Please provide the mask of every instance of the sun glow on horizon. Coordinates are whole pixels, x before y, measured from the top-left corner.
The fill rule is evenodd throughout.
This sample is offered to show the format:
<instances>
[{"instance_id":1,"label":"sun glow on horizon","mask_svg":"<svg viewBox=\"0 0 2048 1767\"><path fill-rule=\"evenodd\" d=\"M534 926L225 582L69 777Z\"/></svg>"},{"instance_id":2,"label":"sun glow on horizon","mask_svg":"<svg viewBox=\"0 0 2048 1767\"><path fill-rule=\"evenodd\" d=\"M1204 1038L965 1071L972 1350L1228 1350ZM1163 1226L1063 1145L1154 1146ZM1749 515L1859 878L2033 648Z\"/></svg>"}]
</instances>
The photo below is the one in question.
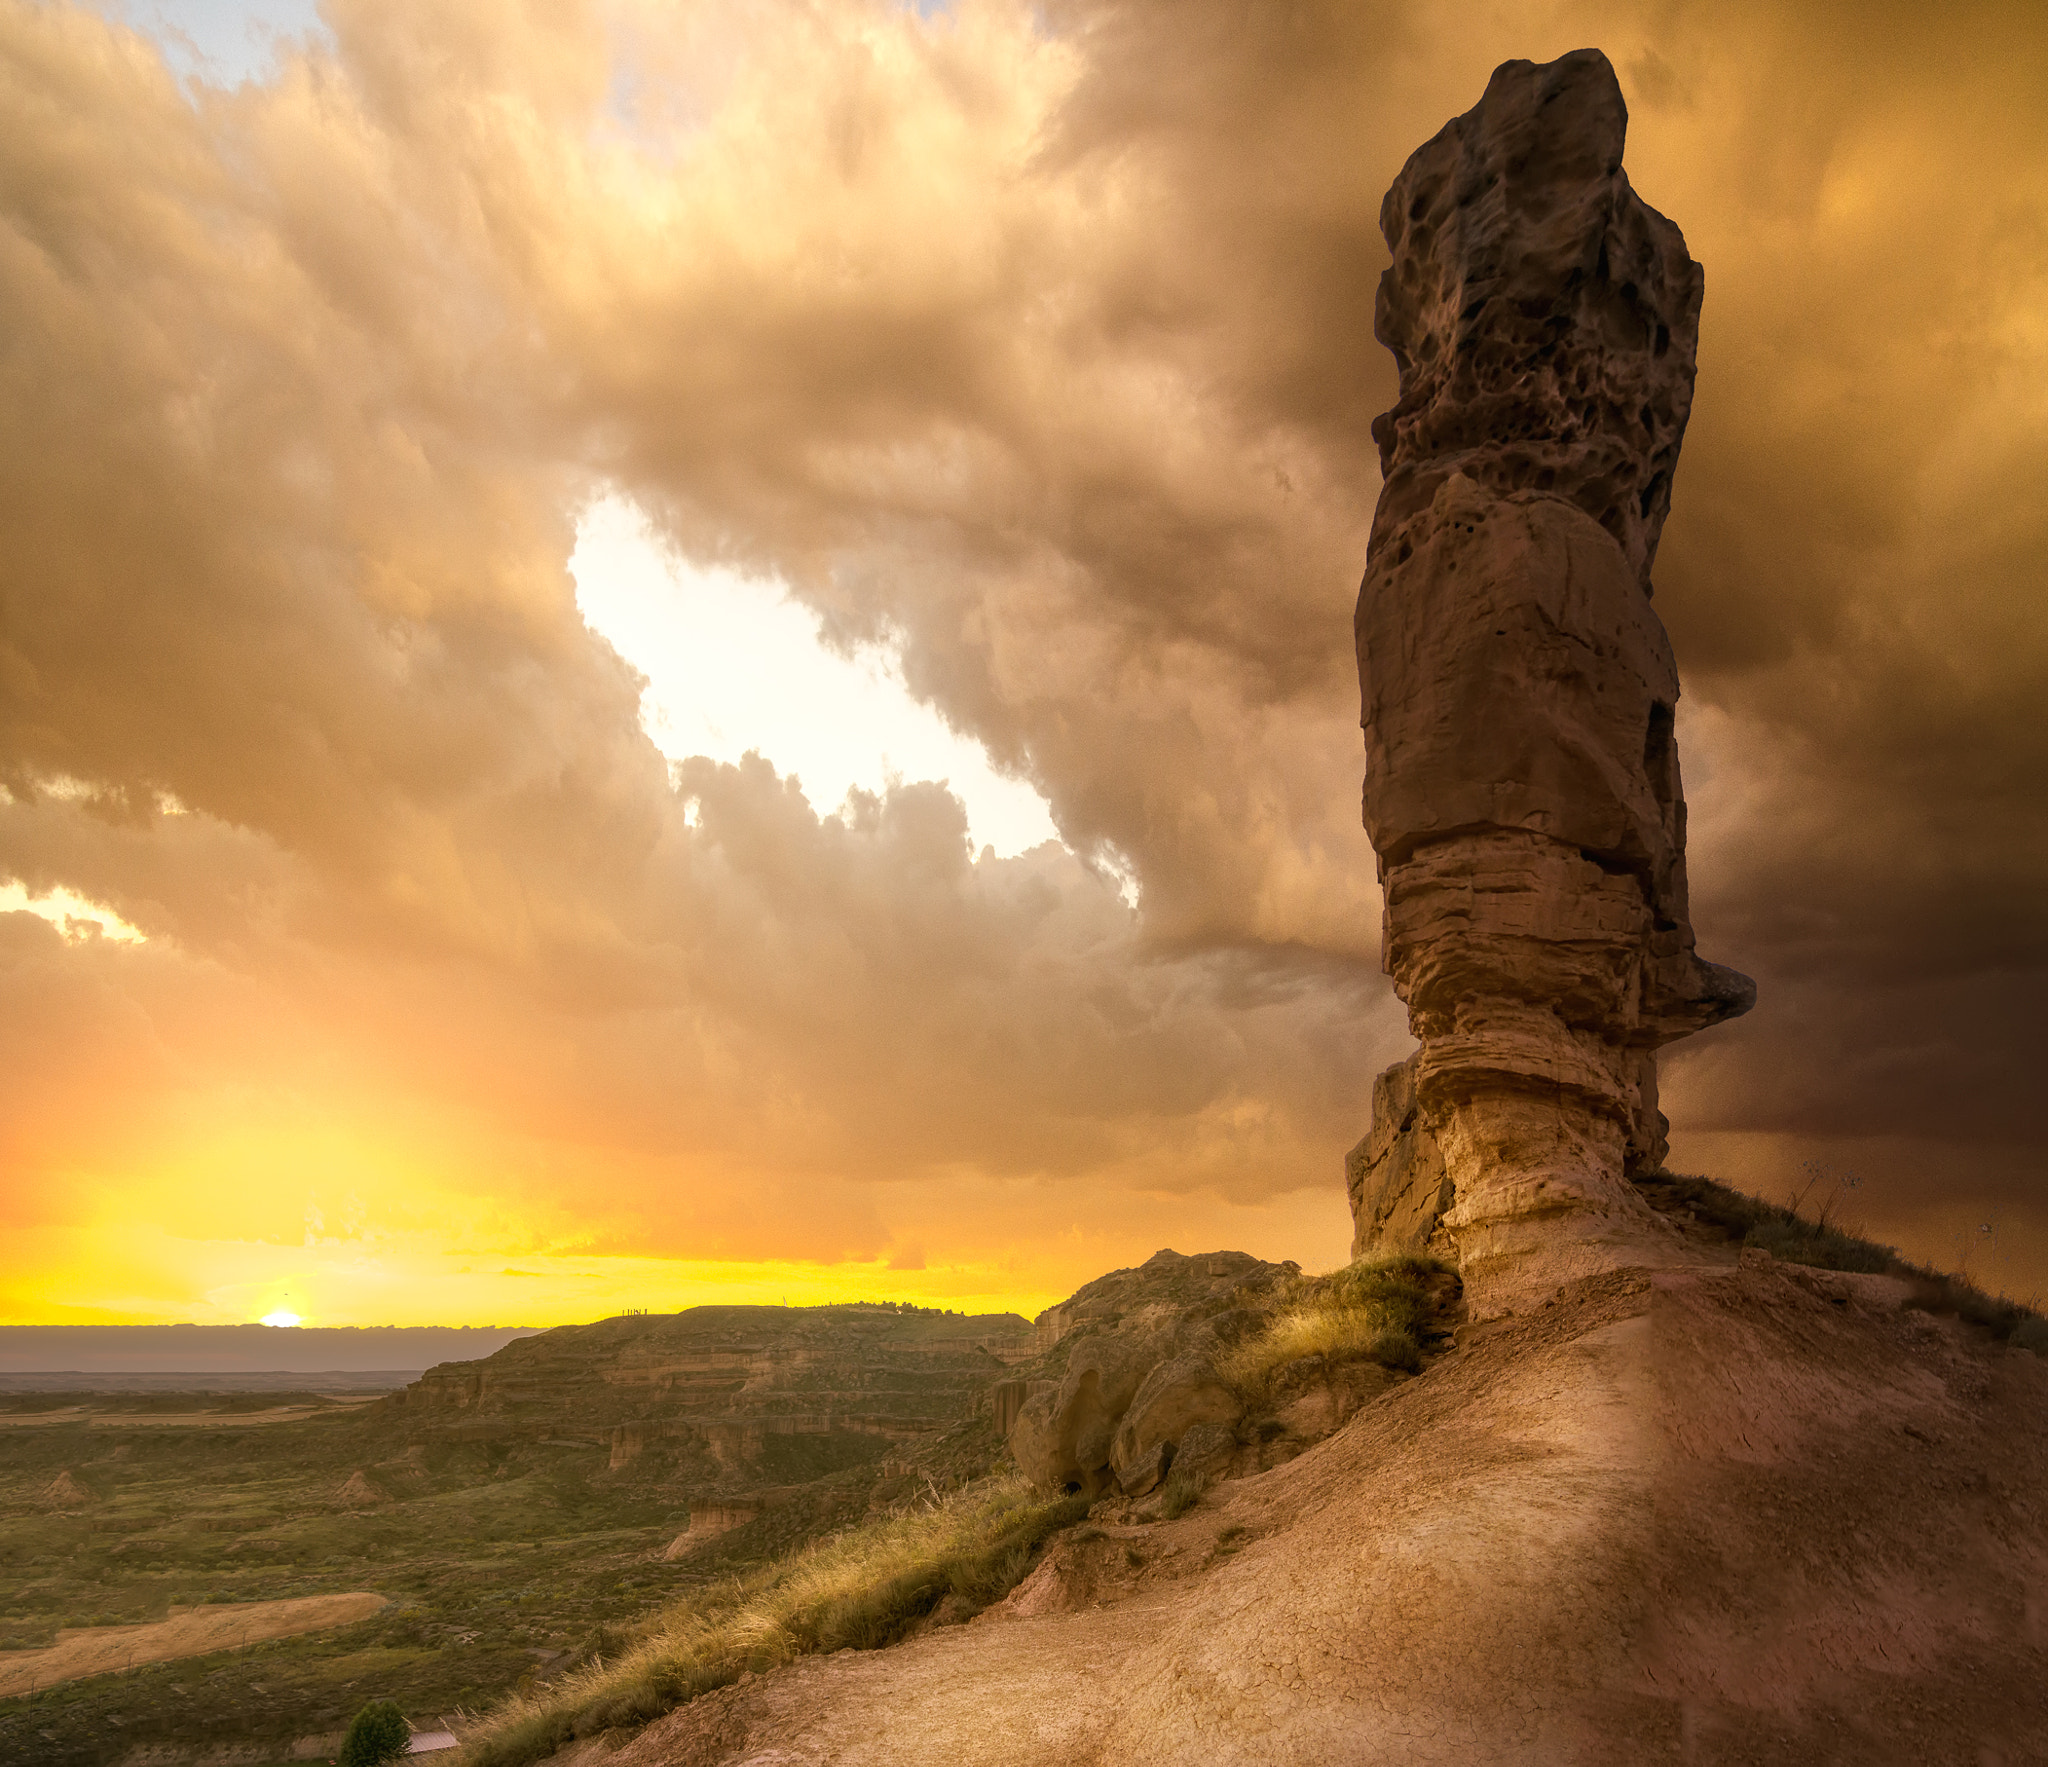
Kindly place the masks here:
<instances>
[{"instance_id":1,"label":"sun glow on horizon","mask_svg":"<svg viewBox=\"0 0 2048 1767\"><path fill-rule=\"evenodd\" d=\"M302 1316L289 1311L279 1310L264 1316L259 1323L269 1327L282 1328L296 1327L302 1324Z\"/></svg>"}]
</instances>

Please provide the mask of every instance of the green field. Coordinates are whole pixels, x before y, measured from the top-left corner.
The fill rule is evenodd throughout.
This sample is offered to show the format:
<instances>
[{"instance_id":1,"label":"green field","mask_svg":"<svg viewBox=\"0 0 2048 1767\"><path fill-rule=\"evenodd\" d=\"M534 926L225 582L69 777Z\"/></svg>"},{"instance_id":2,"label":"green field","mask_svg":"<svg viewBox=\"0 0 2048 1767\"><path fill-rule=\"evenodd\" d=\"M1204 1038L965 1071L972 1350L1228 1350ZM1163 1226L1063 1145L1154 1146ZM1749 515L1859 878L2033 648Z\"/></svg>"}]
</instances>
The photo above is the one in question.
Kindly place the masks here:
<instances>
[{"instance_id":1,"label":"green field","mask_svg":"<svg viewBox=\"0 0 2048 1767\"><path fill-rule=\"evenodd\" d=\"M607 1472L605 1452L591 1444L450 1445L414 1451L398 1473L379 1472L392 1498L351 1512L336 1496L354 1468L384 1461L395 1449L380 1420L341 1408L300 1421L236 1428L224 1410L180 1428L162 1415L177 1408L155 1394L131 1425L104 1409L91 1420L8 1425L7 1404L53 1409L45 1396L0 1402L0 1649L47 1647L61 1628L159 1621L176 1607L373 1589L394 1606L354 1625L79 1681L0 1703L0 1759L70 1767L118 1760L137 1743L269 1742L281 1757L296 1737L339 1730L367 1699L389 1696L423 1726L610 1650L640 1613L820 1526L864 1513L873 1477L856 1469L805 1488L805 1498L673 1564L659 1553L688 1522L687 1507L655 1480ZM43 1493L66 1472L91 1499L73 1513L56 1513Z\"/></svg>"}]
</instances>

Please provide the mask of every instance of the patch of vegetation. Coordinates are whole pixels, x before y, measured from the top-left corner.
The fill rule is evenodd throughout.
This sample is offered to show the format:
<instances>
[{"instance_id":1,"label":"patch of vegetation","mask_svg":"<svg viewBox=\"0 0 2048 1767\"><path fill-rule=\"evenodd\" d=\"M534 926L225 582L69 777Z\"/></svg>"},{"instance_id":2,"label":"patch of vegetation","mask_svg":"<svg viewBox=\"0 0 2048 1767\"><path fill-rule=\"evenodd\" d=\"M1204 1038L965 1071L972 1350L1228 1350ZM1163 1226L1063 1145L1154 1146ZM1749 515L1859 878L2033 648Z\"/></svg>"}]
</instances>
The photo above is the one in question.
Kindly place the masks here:
<instances>
[{"instance_id":1,"label":"patch of vegetation","mask_svg":"<svg viewBox=\"0 0 2048 1767\"><path fill-rule=\"evenodd\" d=\"M363 1419L337 1410L298 1423L125 1426L110 1408L88 1419L0 1429L0 1649L47 1647L61 1628L161 1621L175 1608L373 1589L394 1605L354 1624L50 1686L0 1701L0 1762L35 1761L39 1767L109 1767L145 1744L198 1752L225 1744L288 1752L295 1737L342 1731L368 1698L389 1697L422 1726L462 1708L485 1708L529 1674L559 1673L611 1644L604 1628L627 1628L718 1568L659 1556L688 1519L672 1488L605 1470L606 1447L527 1444L501 1454L473 1444L432 1451L414 1469ZM763 1538L836 1525L865 1512L868 1486L856 1477L823 1485L756 1524ZM352 1512L335 1494L356 1466L404 1496ZM67 1469L97 1495L82 1511L52 1511L43 1493ZM746 1547L723 1536L724 1565Z\"/></svg>"},{"instance_id":2,"label":"patch of vegetation","mask_svg":"<svg viewBox=\"0 0 2048 1767\"><path fill-rule=\"evenodd\" d=\"M1739 1234L1745 1246L1763 1249L1782 1261L1854 1273L1887 1273L1900 1264L1895 1249L1847 1232L1832 1218L1845 1193L1855 1191L1861 1181L1853 1174L1837 1172L1818 1161L1805 1162L1804 1180L1787 1205L1770 1204L1706 1179L1673 1177L1670 1181L1697 1217Z\"/></svg>"},{"instance_id":3,"label":"patch of vegetation","mask_svg":"<svg viewBox=\"0 0 2048 1767\"><path fill-rule=\"evenodd\" d=\"M1913 1284L1908 1306L1958 1317L2020 1347L2048 1356L2048 1323L2034 1307L2005 1296L1992 1296L1964 1275L1937 1271L1902 1258L1896 1249L1846 1231L1831 1218L1843 1192L1856 1189L1856 1179L1809 1162L1806 1182L1788 1204L1769 1203L1702 1176L1656 1172L1636 1180L1639 1188L1662 1212L1688 1215L1694 1222L1746 1247L1762 1249L1781 1261L1842 1272L1895 1275Z\"/></svg>"},{"instance_id":4,"label":"patch of vegetation","mask_svg":"<svg viewBox=\"0 0 2048 1767\"><path fill-rule=\"evenodd\" d=\"M354 1718L345 1735L338 1757L338 1767L379 1767L407 1753L410 1741L410 1729L398 1706L389 1700L378 1700L366 1705Z\"/></svg>"},{"instance_id":5,"label":"patch of vegetation","mask_svg":"<svg viewBox=\"0 0 2048 1767\"><path fill-rule=\"evenodd\" d=\"M462 1767L519 1767L543 1759L574 1738L649 1721L704 1693L807 1654L887 1646L948 1598L961 1618L1002 1597L1022 1577L1043 1540L1086 1514L1085 1498L1040 1499L1014 1475L953 1493L931 1508L858 1525L749 1575L683 1599L642 1624L637 1640L614 1662L595 1661L549 1687L505 1701L463 1748Z\"/></svg>"},{"instance_id":6,"label":"patch of vegetation","mask_svg":"<svg viewBox=\"0 0 2048 1767\"><path fill-rule=\"evenodd\" d=\"M1375 1253L1327 1275L1295 1278L1276 1298L1275 1310L1267 1326L1224 1356L1218 1366L1223 1378L1249 1401L1264 1399L1283 1370L1316 1356L1328 1363L1365 1360L1410 1374L1419 1369L1430 1326L1451 1285L1450 1268L1438 1259L1413 1253Z\"/></svg>"},{"instance_id":7,"label":"patch of vegetation","mask_svg":"<svg viewBox=\"0 0 2048 1767\"><path fill-rule=\"evenodd\" d=\"M1795 1217L1788 1220L1762 1220L1748 1227L1743 1236L1744 1246L1763 1248L1781 1261L1846 1272L1880 1274L1894 1270L1900 1264L1894 1249L1827 1226Z\"/></svg>"},{"instance_id":8,"label":"patch of vegetation","mask_svg":"<svg viewBox=\"0 0 2048 1767\"><path fill-rule=\"evenodd\" d=\"M1206 1488L1206 1480L1190 1469L1180 1468L1169 1472L1159 1504L1159 1516L1166 1520L1178 1519L1194 1506Z\"/></svg>"}]
</instances>

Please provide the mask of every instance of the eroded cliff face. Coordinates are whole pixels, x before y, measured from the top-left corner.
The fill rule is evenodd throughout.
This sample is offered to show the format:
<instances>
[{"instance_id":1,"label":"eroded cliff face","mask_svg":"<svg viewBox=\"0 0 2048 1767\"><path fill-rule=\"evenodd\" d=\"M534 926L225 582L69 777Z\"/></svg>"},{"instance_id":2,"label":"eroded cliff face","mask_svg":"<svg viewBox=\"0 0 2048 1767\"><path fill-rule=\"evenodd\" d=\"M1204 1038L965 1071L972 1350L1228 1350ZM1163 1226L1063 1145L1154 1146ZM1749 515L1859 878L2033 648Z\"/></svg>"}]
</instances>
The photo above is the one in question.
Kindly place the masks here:
<instances>
[{"instance_id":1,"label":"eroded cliff face","mask_svg":"<svg viewBox=\"0 0 2048 1767\"><path fill-rule=\"evenodd\" d=\"M1382 955L1422 1047L1375 1087L1375 1127L1347 1162L1358 1249L1448 1241L1480 1310L1604 1267L1660 1260L1667 1235L1625 1179L1663 1160L1665 1123L1656 1106L1656 1049L1749 1008L1754 985L1695 954L1685 871L1685 814L1674 731L1679 676L1649 580L1691 403L1703 278L1677 228L1634 195L1621 164L1627 114L1611 66L1589 49L1545 65L1511 61L1496 71L1481 102L1413 155L1384 200L1380 222L1393 256L1379 289L1374 327L1401 367L1400 400L1374 424L1385 476L1355 622L1367 764L1362 808L1387 898Z\"/></svg>"}]
</instances>

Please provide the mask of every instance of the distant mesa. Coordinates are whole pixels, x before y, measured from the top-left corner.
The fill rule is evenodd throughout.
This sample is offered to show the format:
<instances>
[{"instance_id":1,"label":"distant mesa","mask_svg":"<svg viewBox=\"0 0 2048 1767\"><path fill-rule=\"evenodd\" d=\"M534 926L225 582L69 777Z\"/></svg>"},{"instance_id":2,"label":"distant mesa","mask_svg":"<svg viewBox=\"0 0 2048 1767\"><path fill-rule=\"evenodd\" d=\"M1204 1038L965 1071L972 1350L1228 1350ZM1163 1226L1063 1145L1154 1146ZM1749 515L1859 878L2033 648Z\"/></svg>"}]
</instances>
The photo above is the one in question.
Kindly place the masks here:
<instances>
[{"instance_id":1,"label":"distant mesa","mask_svg":"<svg viewBox=\"0 0 2048 1767\"><path fill-rule=\"evenodd\" d=\"M1016 1314L972 1315L854 1304L816 1307L704 1306L669 1315L629 1315L518 1339L485 1360L444 1364L372 1407L375 1428L394 1430L423 1453L516 1453L549 1445L599 1448L607 1477L687 1493L691 1524L676 1541L693 1545L755 1522L778 1528L776 1492L826 1487L963 1427L988 1389L1029 1346L1033 1328ZM965 1459L1000 1454L1000 1438L984 1423L985 1442Z\"/></svg>"}]
</instances>

